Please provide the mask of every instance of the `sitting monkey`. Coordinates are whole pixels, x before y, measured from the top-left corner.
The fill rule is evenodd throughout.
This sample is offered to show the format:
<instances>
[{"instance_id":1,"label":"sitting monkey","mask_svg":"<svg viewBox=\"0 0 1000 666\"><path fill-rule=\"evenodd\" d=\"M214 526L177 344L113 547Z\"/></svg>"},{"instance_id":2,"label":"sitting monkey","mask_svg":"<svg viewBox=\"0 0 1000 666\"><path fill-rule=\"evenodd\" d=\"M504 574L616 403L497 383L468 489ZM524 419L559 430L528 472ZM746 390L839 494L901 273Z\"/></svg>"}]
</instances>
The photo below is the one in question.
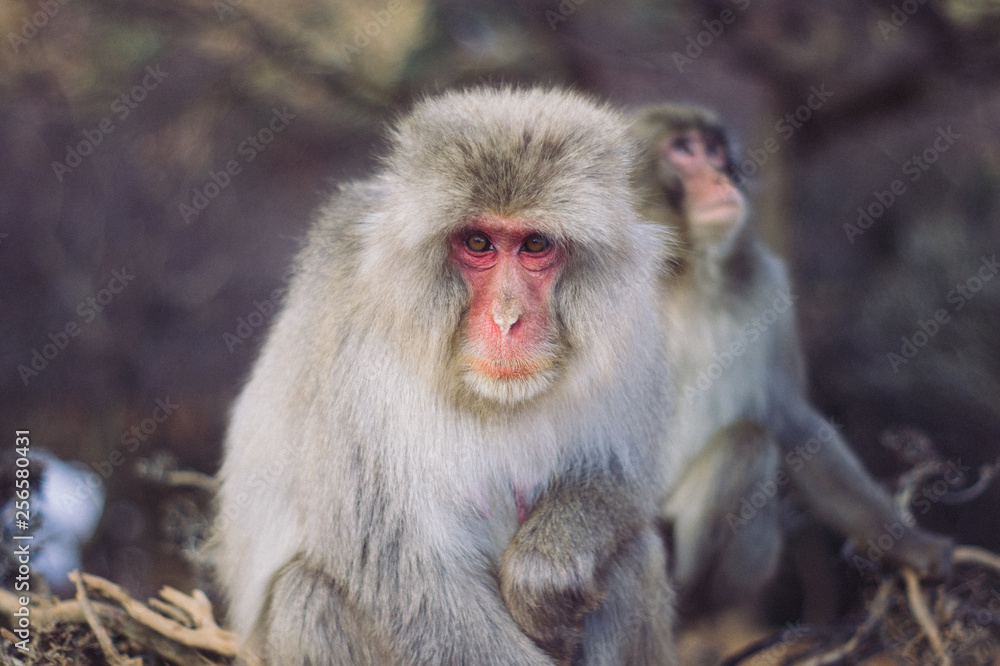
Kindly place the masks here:
<instances>
[{"instance_id":1,"label":"sitting monkey","mask_svg":"<svg viewBox=\"0 0 1000 666\"><path fill-rule=\"evenodd\" d=\"M760 503L761 489L775 489L787 483L814 518L860 545L888 533L894 541L886 557L928 576L949 571L952 541L904 523L886 492L874 482L834 427L810 405L805 395L805 368L796 326L790 285L782 262L756 238L749 223L746 198L733 181L732 153L722 126L714 114L702 109L675 104L644 108L636 116L631 129L643 151L632 180L642 196L644 216L673 230L677 244L661 280L660 302L674 368L676 417L665 450L672 475L661 503L661 516L673 547L672 576L681 593L681 608L695 614L753 601L775 574L784 538L777 496Z\"/></svg>"}]
</instances>

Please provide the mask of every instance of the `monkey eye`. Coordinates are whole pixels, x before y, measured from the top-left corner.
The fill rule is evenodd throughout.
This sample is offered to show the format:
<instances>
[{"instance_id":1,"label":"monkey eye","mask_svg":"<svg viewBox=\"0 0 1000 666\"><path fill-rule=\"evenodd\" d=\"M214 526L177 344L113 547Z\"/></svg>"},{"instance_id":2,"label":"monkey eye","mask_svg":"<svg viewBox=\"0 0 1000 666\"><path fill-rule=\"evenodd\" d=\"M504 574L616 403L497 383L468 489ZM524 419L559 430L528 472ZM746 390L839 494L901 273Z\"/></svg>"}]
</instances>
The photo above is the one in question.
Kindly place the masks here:
<instances>
[{"instance_id":1,"label":"monkey eye","mask_svg":"<svg viewBox=\"0 0 1000 666\"><path fill-rule=\"evenodd\" d=\"M721 141L713 140L706 144L705 152L708 162L715 168L720 171L726 171L729 167L729 161L727 151L725 146Z\"/></svg>"},{"instance_id":2,"label":"monkey eye","mask_svg":"<svg viewBox=\"0 0 1000 666\"><path fill-rule=\"evenodd\" d=\"M468 235L465 240L465 244L472 252L481 253L491 250L493 246L486 235L479 232L473 232Z\"/></svg>"},{"instance_id":3,"label":"monkey eye","mask_svg":"<svg viewBox=\"0 0 1000 666\"><path fill-rule=\"evenodd\" d=\"M674 137L670 144L671 149L691 155L695 154L692 145L692 141L690 137L685 135Z\"/></svg>"},{"instance_id":4,"label":"monkey eye","mask_svg":"<svg viewBox=\"0 0 1000 666\"><path fill-rule=\"evenodd\" d=\"M525 252L532 253L539 253L545 251L550 245L549 240L543 236L538 234L534 234L525 241L522 248Z\"/></svg>"}]
</instances>

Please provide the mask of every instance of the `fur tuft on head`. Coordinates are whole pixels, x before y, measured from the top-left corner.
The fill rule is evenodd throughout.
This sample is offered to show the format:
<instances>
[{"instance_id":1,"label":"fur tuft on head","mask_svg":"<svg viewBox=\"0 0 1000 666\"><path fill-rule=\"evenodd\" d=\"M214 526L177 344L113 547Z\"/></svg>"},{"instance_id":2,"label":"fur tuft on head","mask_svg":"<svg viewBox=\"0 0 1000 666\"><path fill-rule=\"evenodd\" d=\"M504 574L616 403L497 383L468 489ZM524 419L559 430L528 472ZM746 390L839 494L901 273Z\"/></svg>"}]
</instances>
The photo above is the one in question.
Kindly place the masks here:
<instances>
[{"instance_id":1,"label":"fur tuft on head","mask_svg":"<svg viewBox=\"0 0 1000 666\"><path fill-rule=\"evenodd\" d=\"M641 286L656 271L655 258L665 238L663 230L638 218L629 181L636 154L624 115L580 93L552 89L478 88L425 99L393 127L391 149L375 182L381 196L362 228L363 275L372 277L367 301L394 313L382 319L399 326L403 339L415 328L429 332L437 347L429 351L426 335L417 358L433 359L438 371L454 351L454 330L465 305L454 295L466 289L458 273L449 265L446 238L480 218L496 216L521 220L565 249L568 263L555 292L558 318L566 333L564 352L596 357L576 365L609 373L622 346L629 346L636 331L618 326L616 322L638 320L635 311L644 307ZM397 278L387 283L383 278L388 270ZM535 391L516 391L509 395L533 395Z\"/></svg>"}]
</instances>

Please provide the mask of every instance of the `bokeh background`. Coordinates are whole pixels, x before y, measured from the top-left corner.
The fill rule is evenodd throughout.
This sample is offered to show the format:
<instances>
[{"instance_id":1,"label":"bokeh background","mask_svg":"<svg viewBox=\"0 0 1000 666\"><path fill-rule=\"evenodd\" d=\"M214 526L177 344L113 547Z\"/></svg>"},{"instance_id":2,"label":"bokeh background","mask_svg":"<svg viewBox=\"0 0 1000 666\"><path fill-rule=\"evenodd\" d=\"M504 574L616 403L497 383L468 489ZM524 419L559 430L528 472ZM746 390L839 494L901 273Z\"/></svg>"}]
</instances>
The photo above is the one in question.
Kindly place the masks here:
<instances>
[{"instance_id":1,"label":"bokeh background","mask_svg":"<svg viewBox=\"0 0 1000 666\"><path fill-rule=\"evenodd\" d=\"M1000 4L987 0L748 0L694 1L486 0L129 0L5 0L0 8L0 475L9 499L14 430L31 430L33 472L47 484L34 498L57 572L80 561L86 570L113 579L141 599L165 583L187 590L205 580L195 552L209 507L205 491L166 483L172 470L217 471L228 408L248 371L283 290L285 272L315 209L341 180L372 173L388 122L423 94L471 84L539 83L572 85L626 107L668 99L716 107L733 131L761 235L789 262L809 364L811 397L837 424L875 475L891 484L906 467L881 443L895 434L932 444L974 483L978 467L1000 456L1000 38ZM921 522L965 542L1000 549L1000 485L970 502L954 506L933 495L916 514ZM10 545L10 505L6 505L3 549ZM838 539L819 532L834 561ZM804 611L789 600L790 616Z\"/></svg>"}]
</instances>

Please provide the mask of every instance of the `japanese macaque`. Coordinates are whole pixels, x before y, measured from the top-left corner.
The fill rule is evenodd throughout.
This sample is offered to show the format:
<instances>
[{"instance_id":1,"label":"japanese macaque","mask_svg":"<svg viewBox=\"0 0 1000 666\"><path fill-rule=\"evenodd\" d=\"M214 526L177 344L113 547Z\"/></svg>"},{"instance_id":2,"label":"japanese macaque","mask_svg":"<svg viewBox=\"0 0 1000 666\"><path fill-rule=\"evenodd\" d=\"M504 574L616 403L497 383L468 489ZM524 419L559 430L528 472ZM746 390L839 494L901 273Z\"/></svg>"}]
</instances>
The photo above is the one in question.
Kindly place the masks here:
<instances>
[{"instance_id":1,"label":"japanese macaque","mask_svg":"<svg viewBox=\"0 0 1000 666\"><path fill-rule=\"evenodd\" d=\"M671 634L672 600L657 517L659 445L670 414L665 339L654 303L665 230L639 218L629 180L635 155L625 116L577 94L550 90L476 90L425 100L393 130L391 150L374 179L345 186L311 228L284 306L234 410L225 445L218 519L218 575L229 600L231 624L265 662L284 666L308 664L667 664L675 662Z\"/></svg>"},{"instance_id":2,"label":"japanese macaque","mask_svg":"<svg viewBox=\"0 0 1000 666\"><path fill-rule=\"evenodd\" d=\"M678 588L682 616L714 611L754 600L775 573L783 543L778 495L791 491L814 518L868 551L870 538L893 561L929 575L943 574L950 566L951 541L905 524L885 491L872 480L836 429L807 402L803 357L797 335L791 288L781 261L756 239L749 224L746 198L733 181L731 151L722 126L713 114L698 108L668 105L647 108L638 113L631 129L643 151L634 175L645 217L669 226L678 242L663 276L660 297L674 371L676 415L666 448L667 492L661 502L661 514L672 549L672 578Z\"/></svg>"}]
</instances>

